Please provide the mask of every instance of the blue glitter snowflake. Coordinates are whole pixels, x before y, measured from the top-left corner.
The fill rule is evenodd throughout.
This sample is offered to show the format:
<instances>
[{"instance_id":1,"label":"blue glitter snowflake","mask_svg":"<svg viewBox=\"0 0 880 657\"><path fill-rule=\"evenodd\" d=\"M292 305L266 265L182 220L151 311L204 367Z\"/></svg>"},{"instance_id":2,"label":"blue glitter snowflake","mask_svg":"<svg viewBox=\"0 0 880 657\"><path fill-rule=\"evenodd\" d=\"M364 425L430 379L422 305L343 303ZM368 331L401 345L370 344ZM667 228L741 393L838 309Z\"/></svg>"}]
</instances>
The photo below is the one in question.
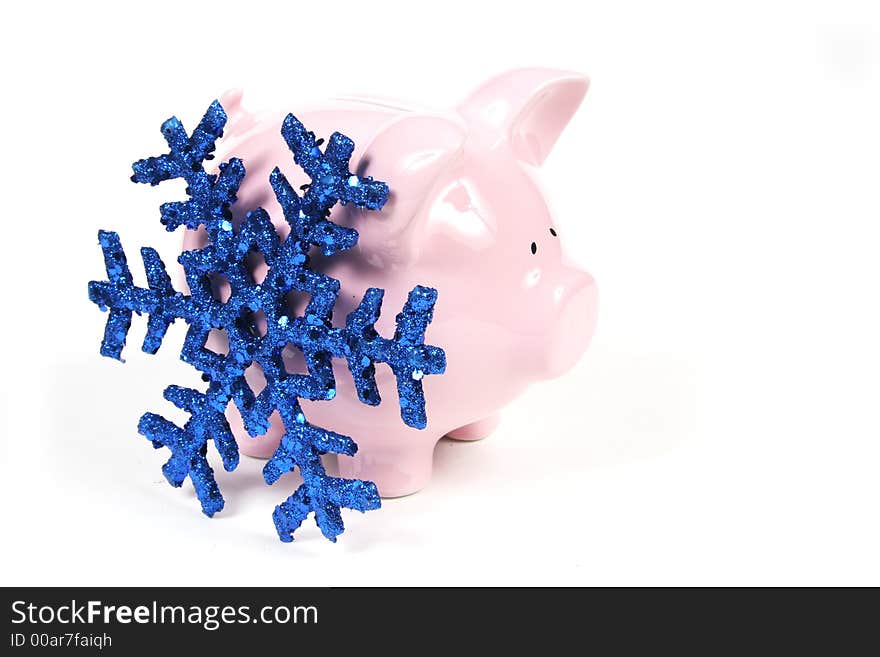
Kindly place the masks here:
<instances>
[{"instance_id":1,"label":"blue glitter snowflake","mask_svg":"<svg viewBox=\"0 0 880 657\"><path fill-rule=\"evenodd\" d=\"M269 180L292 231L282 242L264 208L251 210L236 230L230 210L246 171L237 157L221 164L217 175L204 171L228 117L216 100L190 136L176 117L161 125L170 152L134 163L132 181L154 185L176 177L186 180L188 200L161 205L161 221L167 229L206 227L210 240L204 248L184 252L178 259L184 268L191 295L176 291L156 250L141 249L149 287L135 286L117 233L99 231L108 280L89 282L89 298L109 314L100 354L120 360L133 312L150 316L143 351L156 353L170 324L179 318L190 324L180 358L200 371L208 385L204 392L172 385L165 390L164 397L191 416L182 428L153 412L142 416L138 429L156 448L167 447L172 453L162 470L169 483L177 488L189 477L206 516L222 510L224 501L207 460L208 443L212 439L227 472L236 469L239 459L238 448L224 414L230 401L236 405L251 437L266 433L271 413L279 411L286 431L277 450L263 469L267 484L298 468L304 483L272 514L280 539L286 542L312 511L323 534L332 541L344 530L340 509L373 510L381 505L373 482L330 477L320 462L322 454L354 455L358 447L351 438L308 424L299 400L331 400L337 394L331 359L345 357L361 401L374 406L381 402L374 375L376 363L388 363L396 377L403 422L418 429L427 426L421 376L445 372L445 352L424 342L424 333L431 320L437 293L431 288L415 286L398 318L394 338L382 338L373 327L380 314L383 290L371 287L341 328L332 326L331 317L340 287L339 281L309 268L309 250L317 246L327 257L356 245L359 234L353 229L336 225L327 218L337 202L374 210L381 209L388 196L387 184L351 173L349 161L355 145L348 137L335 132L324 147L291 113L280 130L297 163L312 180L301 197L276 167ZM289 374L285 368L281 353L288 343L297 346L305 356L309 374ZM224 329L229 339L228 354L222 355L204 348L211 329ZM267 382L260 394L255 394L243 375L252 362L260 364ZM311 296L302 316L292 316L284 297L292 290ZM247 263L254 251L263 255L269 271L259 284L252 277ZM212 294L211 277L219 275L229 282L232 295L223 303ZM254 329L254 316L263 312L268 325L264 336Z\"/></svg>"}]
</instances>

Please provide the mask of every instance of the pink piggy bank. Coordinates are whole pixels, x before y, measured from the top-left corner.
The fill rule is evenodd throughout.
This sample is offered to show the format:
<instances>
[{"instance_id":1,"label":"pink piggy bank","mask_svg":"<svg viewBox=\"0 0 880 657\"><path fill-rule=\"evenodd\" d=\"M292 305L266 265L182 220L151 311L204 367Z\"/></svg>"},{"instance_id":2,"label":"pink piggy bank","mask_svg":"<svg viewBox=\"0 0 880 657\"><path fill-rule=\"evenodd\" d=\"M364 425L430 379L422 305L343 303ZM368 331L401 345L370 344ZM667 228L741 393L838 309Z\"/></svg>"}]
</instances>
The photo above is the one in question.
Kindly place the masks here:
<instances>
[{"instance_id":1,"label":"pink piggy bank","mask_svg":"<svg viewBox=\"0 0 880 657\"><path fill-rule=\"evenodd\" d=\"M409 428L400 418L395 381L389 368L379 367L375 377L383 400L377 407L361 404L344 363L334 363L338 394L332 402L301 402L311 423L352 437L360 447L355 457L338 456L340 475L373 481L384 498L418 492L430 480L434 447L441 437L472 441L486 436L497 426L500 410L533 381L557 376L576 363L591 339L597 315L597 290L592 276L565 263L556 225L537 181L538 170L586 93L589 81L580 74L544 69L521 69L490 79L450 112L428 112L381 99L349 98L292 110L308 129L325 138L336 130L352 138L358 147L351 160L358 173L387 182L392 194L381 212L365 212L351 206L335 208L332 221L358 229L359 245L324 262L317 256L314 265L343 283L334 317L345 318L370 286L385 289L384 312L376 327L383 336L394 335L394 316L415 284L433 286L440 293L425 341L446 350L446 374L423 379L429 425L423 430ZM279 166L294 186L307 182L278 133L285 113L252 114L241 107L241 92L230 92L220 99L230 118L215 161L241 157L248 172L233 209L239 222L244 212L262 205L275 220L280 234L288 230L268 182L272 167ZM234 403L227 413L243 454L266 458L274 452L285 430L276 411L267 434L254 439L246 434ZM307 372L301 352L290 346L283 352L288 372ZM258 364L245 374L256 394L266 385ZM204 232L187 231L184 249L204 246ZM301 312L307 299L291 298L291 312ZM256 281L265 275L265 262L253 263ZM212 337L208 347L222 352L222 338ZM258 330L265 331L265 319L255 317ZM214 293L226 294L219 283Z\"/></svg>"}]
</instances>

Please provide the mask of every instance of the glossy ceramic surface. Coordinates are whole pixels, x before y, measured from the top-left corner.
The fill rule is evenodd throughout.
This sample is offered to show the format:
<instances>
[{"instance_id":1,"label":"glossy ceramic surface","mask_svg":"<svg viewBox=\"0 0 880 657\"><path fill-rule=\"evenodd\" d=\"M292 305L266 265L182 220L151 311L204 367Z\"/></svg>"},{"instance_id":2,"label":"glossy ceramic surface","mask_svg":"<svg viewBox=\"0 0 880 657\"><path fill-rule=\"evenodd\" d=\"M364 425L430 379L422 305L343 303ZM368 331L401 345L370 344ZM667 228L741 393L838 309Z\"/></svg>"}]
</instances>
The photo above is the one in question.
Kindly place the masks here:
<instances>
[{"instance_id":1,"label":"glossy ceramic surface","mask_svg":"<svg viewBox=\"0 0 880 657\"><path fill-rule=\"evenodd\" d=\"M499 411L533 381L557 376L576 363L591 339L597 315L597 289L590 275L565 263L561 243L564 233L551 215L537 179L541 165L586 93L589 81L580 74L544 69L522 69L505 73L486 82L451 111L429 112L384 100L350 97L310 107L293 106L277 113L254 114L242 108L240 92L230 92L220 100L231 117L216 162L240 156L249 172L239 194L238 208L265 207L285 234L282 214L267 181L276 164L296 186L308 182L293 162L279 131L282 119L291 110L314 134L327 138L335 130L350 136L358 146L352 159L360 173L388 182L392 194L381 213L337 207L332 219L360 231L358 247L323 262L315 257L315 267L341 280L342 289L333 320L340 323L369 286L387 290L377 331L393 336L395 316L417 283L439 289L434 321L427 330L426 341L445 349L448 371L424 379L429 427L420 431L406 426L400 419L395 385L389 369L379 365L376 376L383 402L374 408L360 403L345 365L336 363L337 397L331 402L302 402L310 422L355 438L360 450L354 458L339 457L340 474L374 481L383 496L399 496L419 490L430 480L433 447L444 434L463 441L483 438L495 428ZM246 434L233 404L228 414L244 454L268 458L284 431L276 412L268 435L254 439ZM285 351L289 371L306 372L301 354L290 345ZM248 378L257 393L262 387L262 373L254 365ZM183 247L191 248L205 240L201 233L188 232ZM253 264L256 279L265 274L265 264ZM290 299L295 311L303 310L305 299ZM223 350L220 339L209 347Z\"/></svg>"}]
</instances>

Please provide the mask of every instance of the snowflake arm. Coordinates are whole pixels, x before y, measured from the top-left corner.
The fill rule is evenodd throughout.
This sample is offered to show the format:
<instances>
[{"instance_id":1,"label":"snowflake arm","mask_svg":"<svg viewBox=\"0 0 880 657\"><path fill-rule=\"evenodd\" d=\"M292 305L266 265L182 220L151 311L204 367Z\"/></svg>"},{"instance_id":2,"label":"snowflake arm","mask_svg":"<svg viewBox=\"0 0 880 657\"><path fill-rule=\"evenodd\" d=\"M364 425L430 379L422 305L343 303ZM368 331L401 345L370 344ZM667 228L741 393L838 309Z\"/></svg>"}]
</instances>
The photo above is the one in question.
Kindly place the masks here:
<instances>
[{"instance_id":1,"label":"snowflake arm","mask_svg":"<svg viewBox=\"0 0 880 657\"><path fill-rule=\"evenodd\" d=\"M151 413L144 414L139 422L138 431L150 440L156 448L167 447L172 451L172 455L163 467L163 473L171 486L180 487L187 476L191 480L205 515L212 516L223 508L224 501L207 460L207 441L213 439L227 472L237 468L239 460L238 449L223 412L226 405L216 403L222 393L218 387L212 385L206 394L191 389L174 386L167 387L163 396L178 407L190 413L191 417L182 429L161 416Z\"/></svg>"},{"instance_id":2,"label":"snowflake arm","mask_svg":"<svg viewBox=\"0 0 880 657\"><path fill-rule=\"evenodd\" d=\"M272 188L294 235L321 248L325 256L330 256L339 251L351 248L357 243L358 233L353 229L336 225L327 219L331 208L338 202L342 204L352 203L359 207L374 210L380 210L388 199L388 188L385 183L357 175L349 171L349 160L354 150L354 142L340 133L333 133L323 153L314 137L293 114L288 114L282 126L282 134L293 154L295 161L312 179L303 198L299 197L280 170L276 167L269 178Z\"/></svg>"},{"instance_id":3,"label":"snowflake arm","mask_svg":"<svg viewBox=\"0 0 880 657\"><path fill-rule=\"evenodd\" d=\"M315 512L318 525L325 537L334 542L343 529L340 508L349 508L363 512L380 508L380 499L374 483L327 476L321 463L320 456L327 453L333 453L354 456L358 447L350 438L334 432L321 429L288 417L284 422L291 427L284 436L279 447L264 468L264 478L267 484L274 484L281 475L298 467L303 477L303 483L288 499L276 508L273 517L279 537L284 543L293 540L292 534L311 511Z\"/></svg>"},{"instance_id":4,"label":"snowflake arm","mask_svg":"<svg viewBox=\"0 0 880 657\"><path fill-rule=\"evenodd\" d=\"M246 172L242 161L236 158L220 165L218 174L208 174L204 169L202 161L213 158L216 142L222 135L228 117L219 102L215 100L209 107L205 115L191 136L187 135L182 123L174 116L162 124L162 132L170 149L169 153L156 157L145 158L134 163L132 181L142 183L148 183L154 186L165 180L181 178L187 182L187 193L190 197L188 201L164 203L161 207L161 221L169 232L183 225L193 230L204 224L213 240L218 240L217 229L231 230L231 216L228 208L236 201L236 194Z\"/></svg>"}]
</instances>

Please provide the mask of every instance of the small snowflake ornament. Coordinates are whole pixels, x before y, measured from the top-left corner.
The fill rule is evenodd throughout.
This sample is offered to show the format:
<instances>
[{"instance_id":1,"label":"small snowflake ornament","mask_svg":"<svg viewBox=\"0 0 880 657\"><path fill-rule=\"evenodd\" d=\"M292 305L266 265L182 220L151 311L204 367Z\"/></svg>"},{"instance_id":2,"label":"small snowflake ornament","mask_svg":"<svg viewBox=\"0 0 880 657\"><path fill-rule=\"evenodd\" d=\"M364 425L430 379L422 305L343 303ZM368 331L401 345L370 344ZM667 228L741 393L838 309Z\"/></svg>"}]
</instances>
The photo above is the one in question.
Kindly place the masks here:
<instances>
[{"instance_id":1,"label":"small snowflake ornament","mask_svg":"<svg viewBox=\"0 0 880 657\"><path fill-rule=\"evenodd\" d=\"M89 299L109 313L100 354L120 360L133 313L149 315L143 351L156 354L170 324L180 318L189 325L180 358L200 371L208 389L202 391L171 385L163 396L191 416L182 428L155 413L143 414L137 429L154 444L172 451L162 471L169 483L178 488L189 477L206 516L221 511L225 503L207 459L208 445L212 440L227 472L239 465L238 448L225 416L228 404L235 403L251 436L260 436L269 429L269 415L278 410L286 430L280 444L263 469L265 481L272 485L285 473L298 469L304 482L274 511L273 519L281 541L293 541L293 533L311 512L321 532L333 542L344 530L340 509L372 510L380 507L380 498L373 482L328 476L320 460L323 454L354 455L358 447L351 438L308 424L299 400L331 400L337 395L331 359L344 357L363 404L380 404L374 365L386 363L396 376L402 419L409 427L424 428L427 422L421 378L445 372L444 350L424 343L437 295L433 288L415 286L397 319L397 330L391 340L378 335L374 326L380 315L383 290L371 287L341 328L332 326L331 316L341 286L338 280L310 268L309 250L317 246L326 257L356 246L358 233L329 221L330 211L338 202L378 211L388 199L388 185L349 171L354 142L335 132L324 147L292 114L285 118L281 132L297 163L312 180L301 197L276 167L269 181L291 230L287 238L281 240L264 208L254 208L236 229L230 210L246 172L241 159L221 163L216 174L205 171L228 117L216 100L190 136L176 117L161 125L170 152L135 162L132 181L154 185L176 177L186 181L188 200L161 205L161 221L168 231L204 226L210 239L205 247L182 253L178 260L185 270L190 295L176 291L156 250L141 249L148 287L135 286L117 233L99 231L108 279L89 283ZM283 365L282 350L290 343L303 350L309 374L289 374ZM220 355L204 347L211 330L222 329L229 335L229 353ZM306 292L311 298L301 316L292 316L284 298L291 291ZM263 369L267 385L255 395L243 374L255 362ZM269 269L264 279L257 284L247 264L254 251L261 254ZM224 302L212 295L211 278L220 275L230 283L231 294ZM253 313L263 312L268 325L264 336L253 330Z\"/></svg>"}]
</instances>

